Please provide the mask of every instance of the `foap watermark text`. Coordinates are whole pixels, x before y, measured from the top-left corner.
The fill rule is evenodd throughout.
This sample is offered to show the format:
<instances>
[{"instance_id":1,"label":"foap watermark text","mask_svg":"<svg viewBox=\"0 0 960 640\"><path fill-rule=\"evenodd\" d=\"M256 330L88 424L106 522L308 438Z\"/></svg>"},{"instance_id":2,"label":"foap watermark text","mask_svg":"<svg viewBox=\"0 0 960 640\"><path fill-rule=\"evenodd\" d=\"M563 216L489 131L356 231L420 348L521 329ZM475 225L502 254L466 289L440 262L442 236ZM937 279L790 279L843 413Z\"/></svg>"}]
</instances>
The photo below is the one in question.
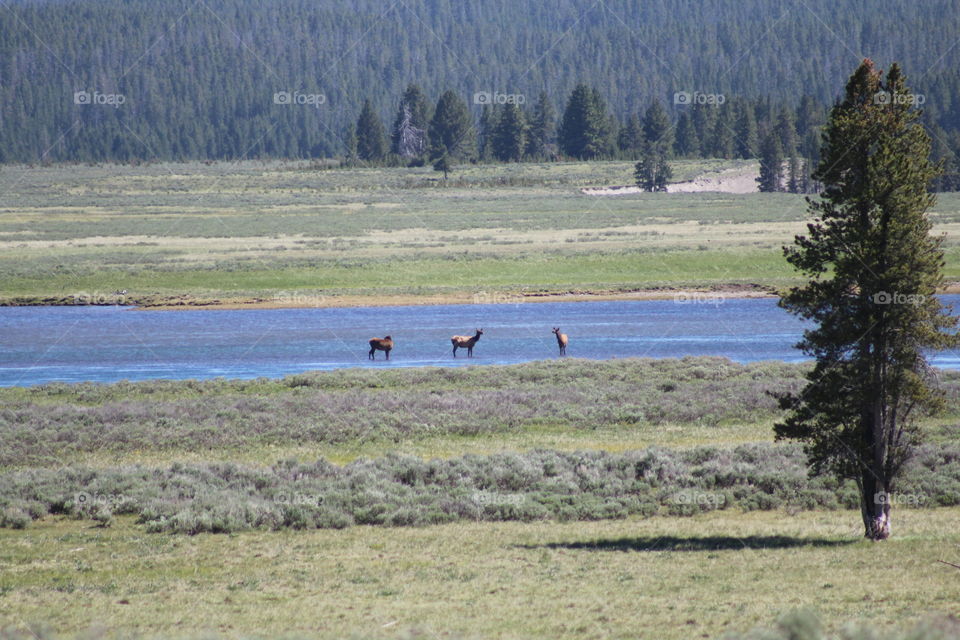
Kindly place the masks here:
<instances>
[{"instance_id":1,"label":"foap watermark text","mask_svg":"<svg viewBox=\"0 0 960 640\"><path fill-rule=\"evenodd\" d=\"M726 100L725 94L717 93L705 93L697 91L679 91L674 93L673 104L680 105L703 105L718 106L724 104Z\"/></svg>"},{"instance_id":2,"label":"foap watermark text","mask_svg":"<svg viewBox=\"0 0 960 640\"><path fill-rule=\"evenodd\" d=\"M93 91L82 90L74 92L73 100L76 105L105 105L117 108L126 102L126 98L124 94L116 93L103 93L99 91Z\"/></svg>"},{"instance_id":3,"label":"foap watermark text","mask_svg":"<svg viewBox=\"0 0 960 640\"><path fill-rule=\"evenodd\" d=\"M526 99L524 94L517 94L501 93L497 91L490 92L488 91L480 91L473 94L473 103L479 105L502 105L509 104L522 105L526 103Z\"/></svg>"},{"instance_id":4,"label":"foap watermark text","mask_svg":"<svg viewBox=\"0 0 960 640\"><path fill-rule=\"evenodd\" d=\"M302 105L311 106L317 108L326 103L326 96L322 93L303 93L299 91L278 91L273 94L273 103L280 105Z\"/></svg>"}]
</instances>

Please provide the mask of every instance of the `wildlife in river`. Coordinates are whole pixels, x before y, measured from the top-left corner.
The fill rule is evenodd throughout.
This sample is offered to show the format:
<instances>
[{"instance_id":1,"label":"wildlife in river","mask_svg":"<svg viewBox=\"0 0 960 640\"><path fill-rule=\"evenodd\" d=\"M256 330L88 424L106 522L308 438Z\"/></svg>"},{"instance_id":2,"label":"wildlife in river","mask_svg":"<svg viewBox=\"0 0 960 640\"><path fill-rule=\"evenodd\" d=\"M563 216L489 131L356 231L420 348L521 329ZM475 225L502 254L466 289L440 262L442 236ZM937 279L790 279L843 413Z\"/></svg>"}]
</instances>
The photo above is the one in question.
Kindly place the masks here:
<instances>
[{"instance_id":1,"label":"wildlife in river","mask_svg":"<svg viewBox=\"0 0 960 640\"><path fill-rule=\"evenodd\" d=\"M474 336L462 336L458 335L452 336L451 340L453 347L453 356L456 357L457 348L466 348L467 350L468 357L472 357L473 347L483 334L483 330L478 328Z\"/></svg>"},{"instance_id":2,"label":"wildlife in river","mask_svg":"<svg viewBox=\"0 0 960 640\"><path fill-rule=\"evenodd\" d=\"M375 360L375 353L377 350L381 350L385 352L386 359L389 360L389 355L394 345L391 336L388 335L383 338L373 338L369 340L370 350L368 356L370 360Z\"/></svg>"},{"instance_id":3,"label":"wildlife in river","mask_svg":"<svg viewBox=\"0 0 960 640\"><path fill-rule=\"evenodd\" d=\"M560 328L558 327L551 330L555 334L559 348L559 352L561 356L565 355L568 342L568 337L565 333L560 333Z\"/></svg>"}]
</instances>

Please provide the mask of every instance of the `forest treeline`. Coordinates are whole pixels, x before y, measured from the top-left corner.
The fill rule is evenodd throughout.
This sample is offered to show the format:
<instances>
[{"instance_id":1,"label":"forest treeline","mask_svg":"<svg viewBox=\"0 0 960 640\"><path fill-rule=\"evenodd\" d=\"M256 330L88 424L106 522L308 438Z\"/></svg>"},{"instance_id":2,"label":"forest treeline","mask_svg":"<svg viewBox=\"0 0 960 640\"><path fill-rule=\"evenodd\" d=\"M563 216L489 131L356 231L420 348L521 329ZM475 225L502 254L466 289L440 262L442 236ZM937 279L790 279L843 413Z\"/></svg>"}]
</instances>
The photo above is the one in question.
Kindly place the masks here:
<instances>
[{"instance_id":1,"label":"forest treeline","mask_svg":"<svg viewBox=\"0 0 960 640\"><path fill-rule=\"evenodd\" d=\"M580 84L596 89L607 113L614 146L607 144L599 155L628 154L637 125L653 102L660 101L679 141L684 112L693 121L694 100L723 95L725 101L710 113L728 123L752 107L759 133L785 109L799 123L810 104L821 113L834 101L850 67L867 55L883 66L899 60L916 92L924 96L925 119L946 158L960 145L960 48L950 48L960 30L960 16L951 0L812 0L802 3L771 3L765 0L716 0L678 3L667 0L626 0L613 4L586 0L489 0L480 4L440 0L288 0L251 3L240 0L169 0L159 4L150 0L12 0L0 14L0 162L24 162L343 157L348 154L366 100L390 139L399 103L409 84L418 84L433 109L448 90L466 103L476 134L478 159L494 113L484 116L483 99L495 104L487 111L506 112L510 98L529 124L542 93L556 114L558 131L567 102ZM710 145L728 152L730 143L698 129L699 151L675 149L681 155L711 154ZM800 128L798 144L804 145L810 132Z\"/></svg>"},{"instance_id":2,"label":"forest treeline","mask_svg":"<svg viewBox=\"0 0 960 640\"><path fill-rule=\"evenodd\" d=\"M805 193L813 190L810 174L819 152L820 132L826 110L810 96L803 97L796 107L775 104L769 99L749 100L738 98L728 102L723 94L702 100L690 95L679 96L674 105L675 119L663 103L655 99L641 112L629 114L623 121L612 115L599 89L583 84L577 85L568 98L561 114L557 114L547 93L542 91L528 108L520 97L482 96L479 118L475 121L466 102L454 91L444 91L434 106L419 86L411 83L401 95L393 121L387 127L367 99L355 123L347 127L345 161L359 164L421 166L428 162L447 173L456 162L472 162L575 159L642 158L637 168L637 182L651 190L662 189L670 176L669 161L674 158L759 158L770 175L761 170L761 190Z\"/></svg>"}]
</instances>

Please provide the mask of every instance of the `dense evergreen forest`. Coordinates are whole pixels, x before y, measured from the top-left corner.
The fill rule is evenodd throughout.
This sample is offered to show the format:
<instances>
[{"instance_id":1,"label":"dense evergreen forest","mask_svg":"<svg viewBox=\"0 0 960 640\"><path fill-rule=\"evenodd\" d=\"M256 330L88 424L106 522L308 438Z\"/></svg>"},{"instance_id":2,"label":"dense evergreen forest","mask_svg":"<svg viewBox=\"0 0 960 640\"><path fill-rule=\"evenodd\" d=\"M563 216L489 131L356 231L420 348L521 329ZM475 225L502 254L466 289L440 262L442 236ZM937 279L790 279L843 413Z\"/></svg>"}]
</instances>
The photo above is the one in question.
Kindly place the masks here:
<instances>
[{"instance_id":1,"label":"dense evergreen forest","mask_svg":"<svg viewBox=\"0 0 960 640\"><path fill-rule=\"evenodd\" d=\"M960 31L960 14L953 0L811 0L801 3L777 3L766 0L487 0L479 3L454 0L204 0L13 0L0 13L0 162L339 157L397 151L397 134L408 136L407 144L434 144L417 155L518 159L554 154L588 157L638 156L651 105L659 102L671 127L669 155L755 155L783 117L796 128L798 153L808 157L816 142L815 128L851 69L865 56L882 66L899 60L923 105L939 157L950 160L960 143L960 47L953 46ZM602 116L599 144L582 148L565 143L564 115L574 98ZM445 95L444 118L460 118L465 104L475 137L470 145L439 149L428 130ZM724 105L675 104L676 94L698 96L724 95ZM402 104L412 83L422 95L421 112L404 115ZM749 142L724 130L737 131L737 121L744 131L758 130ZM522 139L515 137L519 119L527 129ZM423 139L407 134L424 128ZM694 118L699 109L711 122Z\"/></svg>"}]
</instances>

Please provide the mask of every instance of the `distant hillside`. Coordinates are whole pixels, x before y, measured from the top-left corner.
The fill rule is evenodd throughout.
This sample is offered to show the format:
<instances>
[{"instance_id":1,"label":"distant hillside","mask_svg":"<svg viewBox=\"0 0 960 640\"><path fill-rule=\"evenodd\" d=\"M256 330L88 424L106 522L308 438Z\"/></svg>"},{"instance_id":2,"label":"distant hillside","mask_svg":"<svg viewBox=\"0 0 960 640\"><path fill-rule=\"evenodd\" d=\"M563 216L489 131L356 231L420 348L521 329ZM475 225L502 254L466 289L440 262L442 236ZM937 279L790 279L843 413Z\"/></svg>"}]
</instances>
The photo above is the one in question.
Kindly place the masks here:
<instances>
[{"instance_id":1,"label":"distant hillside","mask_svg":"<svg viewBox=\"0 0 960 640\"><path fill-rule=\"evenodd\" d=\"M614 115L622 121L657 98L672 106L675 92L721 93L750 98L766 97L795 106L803 94L830 103L860 59L868 55L885 67L892 59L902 63L914 88L925 92L928 115L949 132L960 130L960 47L953 46L960 31L960 12L953 0L809 0L786 3L756 0L275 0L259 2L235 0L13 0L0 13L0 161L15 162L258 157L317 157L343 154L345 132L368 97L389 127L400 94L410 81L420 84L432 101L448 87L472 102L474 92L522 94L530 105L538 93L545 90L559 112L577 81L597 87Z\"/></svg>"}]
</instances>

